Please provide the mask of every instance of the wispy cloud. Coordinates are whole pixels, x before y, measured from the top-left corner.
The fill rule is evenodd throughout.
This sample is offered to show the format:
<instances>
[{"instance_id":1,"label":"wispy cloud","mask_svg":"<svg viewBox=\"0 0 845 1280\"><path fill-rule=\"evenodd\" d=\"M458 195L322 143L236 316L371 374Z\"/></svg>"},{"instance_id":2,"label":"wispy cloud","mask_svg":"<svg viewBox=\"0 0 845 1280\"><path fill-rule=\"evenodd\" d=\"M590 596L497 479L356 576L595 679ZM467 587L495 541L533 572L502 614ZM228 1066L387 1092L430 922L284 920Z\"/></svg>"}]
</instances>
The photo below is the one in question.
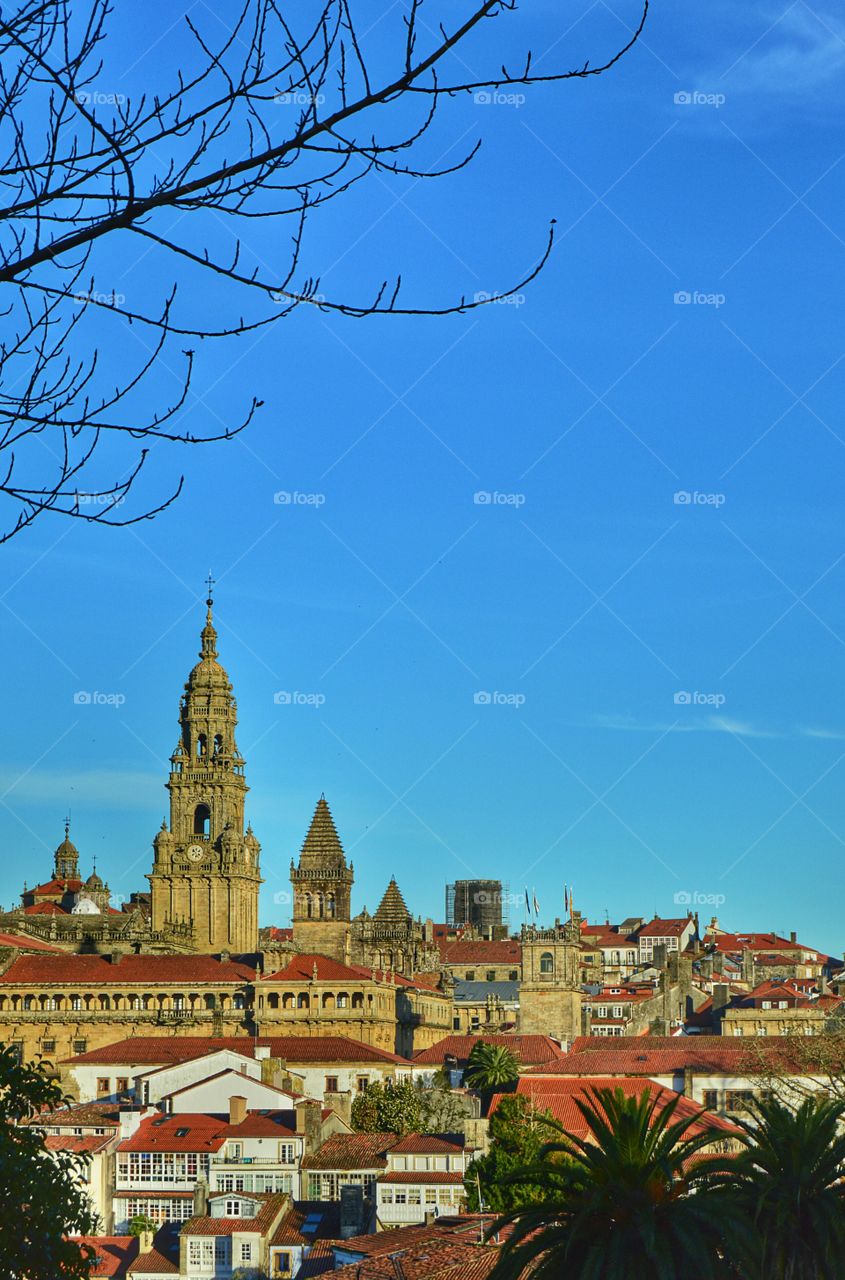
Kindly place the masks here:
<instances>
[{"instance_id":1,"label":"wispy cloud","mask_svg":"<svg viewBox=\"0 0 845 1280\"><path fill-rule=\"evenodd\" d=\"M7 769L0 769L0 795L4 795L7 805L38 803L55 805L60 808L76 804L95 805L105 808L129 808L149 809L161 787L161 778L152 772L94 770L38 770L26 774Z\"/></svg>"},{"instance_id":2,"label":"wispy cloud","mask_svg":"<svg viewBox=\"0 0 845 1280\"><path fill-rule=\"evenodd\" d=\"M732 62L719 73L720 82L730 86L731 93L776 94L780 97L814 95L829 86L839 85L845 70L845 27L840 14L830 11L823 5L810 6L801 0L789 4L745 9L744 13L755 17L756 30L747 29L748 45L735 54ZM731 5L734 15L738 11Z\"/></svg>"},{"instance_id":3,"label":"wispy cloud","mask_svg":"<svg viewBox=\"0 0 845 1280\"><path fill-rule=\"evenodd\" d=\"M779 738L785 736L782 732L723 715L708 714L691 718L684 708L680 708L677 721L642 721L630 716L596 715L587 722L589 727L625 732L664 733L670 732L687 733L723 733L741 737L766 738Z\"/></svg>"},{"instance_id":4,"label":"wispy cloud","mask_svg":"<svg viewBox=\"0 0 845 1280\"><path fill-rule=\"evenodd\" d=\"M845 730L827 728L823 727L806 726L802 726L797 730L801 736L816 739L824 740L841 741L845 740Z\"/></svg>"}]
</instances>

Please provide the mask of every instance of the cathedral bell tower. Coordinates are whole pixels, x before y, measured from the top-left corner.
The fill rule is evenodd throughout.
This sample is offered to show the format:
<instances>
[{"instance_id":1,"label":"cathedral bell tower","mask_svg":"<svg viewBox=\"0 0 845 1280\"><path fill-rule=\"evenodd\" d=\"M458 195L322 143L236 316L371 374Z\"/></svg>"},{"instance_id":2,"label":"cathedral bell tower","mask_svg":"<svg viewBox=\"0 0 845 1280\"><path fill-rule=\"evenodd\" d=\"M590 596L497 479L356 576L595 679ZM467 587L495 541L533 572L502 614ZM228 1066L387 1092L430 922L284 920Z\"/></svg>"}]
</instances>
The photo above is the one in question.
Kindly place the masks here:
<instances>
[{"instance_id":1,"label":"cathedral bell tower","mask_svg":"<svg viewBox=\"0 0 845 1280\"><path fill-rule=\"evenodd\" d=\"M244 807L247 788L244 761L234 740L238 714L229 677L218 661L217 635L213 622L210 578L206 622L201 634L200 660L190 673L180 704L180 737L173 754L167 787L170 794L170 816L154 839L155 861L150 879L152 894L152 928L159 932L171 924L187 923L193 926L195 947L202 952L254 952L258 945L258 895L261 882L259 866L260 846L250 827L244 828Z\"/></svg>"}]
</instances>

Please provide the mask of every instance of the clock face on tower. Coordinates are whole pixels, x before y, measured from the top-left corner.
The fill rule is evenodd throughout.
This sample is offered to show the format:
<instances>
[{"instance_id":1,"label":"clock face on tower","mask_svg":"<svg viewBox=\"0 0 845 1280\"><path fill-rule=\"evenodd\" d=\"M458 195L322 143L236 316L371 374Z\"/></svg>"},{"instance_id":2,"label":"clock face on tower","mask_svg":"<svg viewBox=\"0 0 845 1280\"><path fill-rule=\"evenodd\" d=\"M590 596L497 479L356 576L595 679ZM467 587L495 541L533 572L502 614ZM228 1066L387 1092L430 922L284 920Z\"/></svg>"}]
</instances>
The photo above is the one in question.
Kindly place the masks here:
<instances>
[{"instance_id":1,"label":"clock face on tower","mask_svg":"<svg viewBox=\"0 0 845 1280\"><path fill-rule=\"evenodd\" d=\"M195 844L188 847L187 852L188 858L193 862L201 861L205 855L205 851L202 845Z\"/></svg>"}]
</instances>

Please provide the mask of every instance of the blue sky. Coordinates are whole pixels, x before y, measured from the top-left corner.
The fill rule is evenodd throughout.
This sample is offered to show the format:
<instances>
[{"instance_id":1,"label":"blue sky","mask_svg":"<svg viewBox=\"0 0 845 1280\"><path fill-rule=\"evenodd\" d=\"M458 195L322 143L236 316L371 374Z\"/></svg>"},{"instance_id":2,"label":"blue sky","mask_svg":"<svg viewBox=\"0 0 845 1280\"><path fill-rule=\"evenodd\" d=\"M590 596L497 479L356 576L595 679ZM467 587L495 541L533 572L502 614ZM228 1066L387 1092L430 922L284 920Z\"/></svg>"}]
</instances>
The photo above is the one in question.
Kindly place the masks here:
<instances>
[{"instance_id":1,"label":"blue sky","mask_svg":"<svg viewBox=\"0 0 845 1280\"><path fill-rule=\"evenodd\" d=\"M236 686L253 825L263 845L262 922L288 923L287 871L323 789L356 869L355 907L375 907L392 873L415 912L442 919L445 882L477 873L536 890L544 920L561 913L565 881L588 918L677 913L676 894L698 895L700 912L731 927L788 930L836 954L845 946L835 892L845 844L845 543L843 539L845 196L840 85L845 71L845 27L833 4L714 4L704 10L655 4L642 44L608 77L529 91L524 102L453 102L424 153L433 162L480 136L484 145L471 168L435 183L374 180L315 224L306 264L326 294L358 299L401 269L407 298L432 303L507 286L538 258L552 216L559 236L549 266L522 298L452 319L345 320L305 311L225 347L202 344L188 419L198 430L236 419L253 393L266 403L248 434L206 450L155 450L147 493L157 494L184 468L187 486L179 503L154 522L118 532L46 521L4 549L2 632L6 728L0 753L1 902L46 873L68 807L76 843L120 895L142 886L165 805L166 760L176 740L178 696L197 649L206 573L215 573L221 656ZM594 62L623 37L634 6L586 6L525 5L466 55L470 64L527 40L548 64ZM128 237L98 259L98 280L134 305L168 286L168 266ZM130 26L116 32L107 85L153 84L179 56L173 32L144 51ZM139 354L137 335L119 322L104 335L104 358L122 369ZM223 308L223 295L190 278L183 289L185 314ZM249 229L256 259L282 264L285 235ZM384 57L402 7L394 4L371 37ZM173 393L175 361L149 383L150 401ZM122 705L75 705L78 690L121 695ZM150 31L168 29L167 5L148 4ZM320 696L297 704L273 701L279 691ZM274 502L277 493L319 495L319 502Z\"/></svg>"}]
</instances>

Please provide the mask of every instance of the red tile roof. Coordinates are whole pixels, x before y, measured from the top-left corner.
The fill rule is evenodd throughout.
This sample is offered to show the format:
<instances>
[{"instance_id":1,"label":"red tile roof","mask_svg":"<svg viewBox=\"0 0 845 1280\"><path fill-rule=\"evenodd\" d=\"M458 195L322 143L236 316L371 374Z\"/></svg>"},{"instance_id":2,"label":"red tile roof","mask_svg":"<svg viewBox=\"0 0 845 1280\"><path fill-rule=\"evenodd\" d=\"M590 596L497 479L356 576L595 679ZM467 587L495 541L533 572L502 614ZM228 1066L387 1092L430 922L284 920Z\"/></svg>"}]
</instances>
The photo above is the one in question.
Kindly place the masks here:
<instances>
[{"instance_id":1,"label":"red tile roof","mask_svg":"<svg viewBox=\"0 0 845 1280\"><path fill-rule=\"evenodd\" d=\"M104 1148L111 1142L114 1135L90 1135L84 1136L47 1134L44 1139L46 1149L52 1151L67 1151L76 1154L87 1153L92 1155Z\"/></svg>"},{"instance_id":2,"label":"red tile roof","mask_svg":"<svg viewBox=\"0 0 845 1280\"><path fill-rule=\"evenodd\" d=\"M271 1242L272 1245L310 1245L328 1239L338 1239L340 1235L340 1203L336 1201L297 1201L291 1207L278 1226ZM303 1234L301 1228L309 1218L316 1229Z\"/></svg>"},{"instance_id":3,"label":"red tile roof","mask_svg":"<svg viewBox=\"0 0 845 1280\"><path fill-rule=\"evenodd\" d=\"M23 952L30 951L58 954L65 954L62 949L36 938L28 937L23 934L10 934L0 931L0 947L9 947L17 949Z\"/></svg>"},{"instance_id":4,"label":"red tile roof","mask_svg":"<svg viewBox=\"0 0 845 1280\"><path fill-rule=\"evenodd\" d=\"M373 980L373 970L364 966L344 964L330 957L315 953L294 956L283 969L264 976L265 981L284 983L310 982L315 980L314 975L316 968L316 981L359 983ZM408 988L424 987L428 989L430 984L422 979L410 980L394 972L376 969L374 977L377 982Z\"/></svg>"},{"instance_id":5,"label":"red tile roof","mask_svg":"<svg viewBox=\"0 0 845 1280\"><path fill-rule=\"evenodd\" d=\"M209 1236L230 1235L236 1232L249 1232L263 1234L269 1231L278 1216L288 1203L287 1194L234 1193L240 1199L262 1204L254 1218L217 1218L205 1216L193 1217L182 1226L180 1235L185 1236ZM233 1193L223 1193L224 1197Z\"/></svg>"},{"instance_id":6,"label":"red tile roof","mask_svg":"<svg viewBox=\"0 0 845 1280\"><path fill-rule=\"evenodd\" d=\"M379 1184L454 1185L463 1185L465 1174L459 1171L400 1171L390 1170L379 1178Z\"/></svg>"},{"instance_id":7,"label":"red tile roof","mask_svg":"<svg viewBox=\"0 0 845 1280\"><path fill-rule=\"evenodd\" d=\"M538 1064L556 1061L563 1056L563 1049L547 1035L516 1034L452 1035L445 1037L434 1045L415 1054L413 1061L414 1065L442 1065L447 1055L455 1057L459 1063L466 1063L475 1044L481 1042L490 1045L508 1047L522 1064Z\"/></svg>"},{"instance_id":8,"label":"red tile roof","mask_svg":"<svg viewBox=\"0 0 845 1280\"><path fill-rule=\"evenodd\" d=\"M442 962L446 965L489 964L520 965L522 956L521 942L517 939L507 939L498 941L479 940L447 942L441 943L439 948Z\"/></svg>"},{"instance_id":9,"label":"red tile roof","mask_svg":"<svg viewBox=\"0 0 845 1280\"><path fill-rule=\"evenodd\" d=\"M75 1242L90 1248L95 1252L96 1260L91 1270L91 1276L98 1280L102 1277L122 1277L126 1275L126 1268L137 1253L138 1241L130 1236L82 1236L76 1238Z\"/></svg>"},{"instance_id":10,"label":"red tile roof","mask_svg":"<svg viewBox=\"0 0 845 1280\"><path fill-rule=\"evenodd\" d=\"M704 1074L740 1074L755 1069L754 1055L772 1056L788 1070L792 1062L801 1073L810 1069L806 1055L812 1047L803 1036L797 1046L794 1037L726 1037L715 1035L682 1036L672 1037L578 1037L569 1053L555 1063L526 1069L525 1076L663 1076L682 1073L687 1067Z\"/></svg>"},{"instance_id":11,"label":"red tile roof","mask_svg":"<svg viewBox=\"0 0 845 1280\"><path fill-rule=\"evenodd\" d=\"M454 1155L462 1153L464 1145L462 1137L455 1135L456 1141L447 1140L437 1135L418 1133L411 1133L401 1138L391 1148L392 1154L443 1154Z\"/></svg>"},{"instance_id":12,"label":"red tile roof","mask_svg":"<svg viewBox=\"0 0 845 1280\"><path fill-rule=\"evenodd\" d=\"M179 1265L168 1258L155 1247L150 1251L139 1255L129 1267L128 1276L136 1274L175 1275L179 1274Z\"/></svg>"},{"instance_id":13,"label":"red tile roof","mask_svg":"<svg viewBox=\"0 0 845 1280\"><path fill-rule=\"evenodd\" d=\"M678 937L690 926L695 927L692 918L674 919L664 919L655 917L637 932L637 938L652 937Z\"/></svg>"},{"instance_id":14,"label":"red tile roof","mask_svg":"<svg viewBox=\"0 0 845 1280\"><path fill-rule=\"evenodd\" d=\"M383 1132L379 1133L344 1133L332 1135L313 1153L303 1158L301 1168L311 1170L340 1170L383 1169L387 1167L386 1153L399 1141L396 1134Z\"/></svg>"},{"instance_id":15,"label":"red tile roof","mask_svg":"<svg viewBox=\"0 0 845 1280\"><path fill-rule=\"evenodd\" d=\"M710 1128L718 1131L713 1138L729 1136L739 1132L732 1124L708 1112L698 1104L649 1079L639 1079L604 1077L579 1077L575 1079L538 1079L528 1076L519 1078L517 1092L528 1097L536 1110L549 1112L571 1136L586 1139L590 1131L576 1101L589 1101L590 1090L604 1088L620 1089L627 1097L640 1096L645 1089L657 1100L661 1111L671 1100L676 1100L674 1119L691 1122L686 1136L695 1136ZM509 1095L499 1093L491 1100L490 1115L494 1112L502 1098Z\"/></svg>"},{"instance_id":16,"label":"red tile roof","mask_svg":"<svg viewBox=\"0 0 845 1280\"><path fill-rule=\"evenodd\" d=\"M307 1063L376 1063L408 1065L407 1060L388 1051L342 1036L286 1036L254 1038L246 1035L225 1037L168 1035L164 1036L132 1036L66 1060L75 1065L102 1064L158 1066L190 1061L226 1048L253 1058L256 1047L269 1048L271 1055L290 1064Z\"/></svg>"},{"instance_id":17,"label":"red tile roof","mask_svg":"<svg viewBox=\"0 0 845 1280\"><path fill-rule=\"evenodd\" d=\"M118 1152L142 1151L199 1152L217 1151L224 1143L228 1121L216 1116L186 1113L167 1116L160 1114L143 1119L137 1131L118 1145Z\"/></svg>"},{"instance_id":18,"label":"red tile roof","mask_svg":"<svg viewBox=\"0 0 845 1280\"><path fill-rule=\"evenodd\" d=\"M190 985L208 982L252 982L256 973L250 965L236 961L223 962L209 955L124 955L116 965L104 956L63 953L59 955L27 955L18 957L6 972L0 975L0 983L7 985L21 985L44 984L53 987L60 985L106 984L123 985L135 983Z\"/></svg>"},{"instance_id":19,"label":"red tile roof","mask_svg":"<svg viewBox=\"0 0 845 1280\"><path fill-rule=\"evenodd\" d=\"M499 1250L496 1245L469 1241L457 1241L446 1238L429 1237L416 1242L411 1241L408 1236L413 1227L381 1233L390 1240L388 1248L382 1254L364 1255L362 1260L341 1267L329 1274L337 1280L396 1280L401 1273L403 1280L487 1280L498 1260ZM345 1251L349 1245L348 1241L337 1246ZM476 1226L472 1229L478 1235L480 1227Z\"/></svg>"},{"instance_id":20,"label":"red tile roof","mask_svg":"<svg viewBox=\"0 0 845 1280\"><path fill-rule=\"evenodd\" d=\"M44 1111L27 1122L43 1128L64 1127L110 1127L115 1129L119 1127L120 1105L116 1103L99 1102L72 1105L55 1111Z\"/></svg>"},{"instance_id":21,"label":"red tile roof","mask_svg":"<svg viewBox=\"0 0 845 1280\"><path fill-rule=\"evenodd\" d=\"M65 879L54 878L27 891L27 895L40 896L46 896L50 894L72 893L79 892L83 887L83 881L77 878Z\"/></svg>"},{"instance_id":22,"label":"red tile roof","mask_svg":"<svg viewBox=\"0 0 845 1280\"><path fill-rule=\"evenodd\" d=\"M22 909L23 914L30 915L66 915L71 914L54 901L44 901L35 903Z\"/></svg>"}]
</instances>

